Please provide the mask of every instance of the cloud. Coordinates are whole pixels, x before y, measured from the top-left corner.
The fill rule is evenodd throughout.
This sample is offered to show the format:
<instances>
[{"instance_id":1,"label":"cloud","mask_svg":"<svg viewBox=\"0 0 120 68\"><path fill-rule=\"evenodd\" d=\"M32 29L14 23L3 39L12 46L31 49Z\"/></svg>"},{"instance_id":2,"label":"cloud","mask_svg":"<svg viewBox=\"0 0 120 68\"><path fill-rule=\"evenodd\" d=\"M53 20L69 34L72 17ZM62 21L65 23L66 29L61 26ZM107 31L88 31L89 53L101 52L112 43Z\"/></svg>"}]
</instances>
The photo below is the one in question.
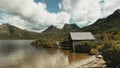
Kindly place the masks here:
<instances>
[{"instance_id":1,"label":"cloud","mask_svg":"<svg viewBox=\"0 0 120 68\"><path fill-rule=\"evenodd\" d=\"M52 13L48 12L46 8L47 6L46 4L42 2L36 3L35 4L34 0L0 0L0 10L4 11L5 12L2 18L4 19L2 20L0 20L0 22L6 23L6 22L17 26L23 29L25 29L35 31L40 31L45 29L49 26L51 25L55 25L55 26L60 28L66 23L75 23L81 27L89 25L95 22L97 19L105 17L113 13L116 9L120 9L120 0L110 0L112 1L106 0L62 0L62 2L60 3L58 3L58 5L61 10L60 12L56 13Z\"/></svg>"},{"instance_id":2,"label":"cloud","mask_svg":"<svg viewBox=\"0 0 120 68\"><path fill-rule=\"evenodd\" d=\"M115 11L116 9L120 9L120 3L119 5L120 1L120 0L110 0L112 1L108 0L62 0L62 4L61 2L62 7L61 9L71 15L72 22L78 24L80 26L84 26L94 23L97 19L105 17L109 15Z\"/></svg>"},{"instance_id":3,"label":"cloud","mask_svg":"<svg viewBox=\"0 0 120 68\"><path fill-rule=\"evenodd\" d=\"M63 10L67 12L71 15L71 18L73 22L74 23L79 24L77 25L81 26L88 23L88 22L91 23L95 22L96 20L102 16L101 13L101 7L99 1L100 0L74 0L76 1L70 0L63 0L62 3Z\"/></svg>"},{"instance_id":4,"label":"cloud","mask_svg":"<svg viewBox=\"0 0 120 68\"><path fill-rule=\"evenodd\" d=\"M11 23L9 24L14 25L20 28L25 29L25 25L26 21L22 20L20 17L16 16L12 16L7 14L3 14L2 19L3 20L0 20L1 23Z\"/></svg>"},{"instance_id":5,"label":"cloud","mask_svg":"<svg viewBox=\"0 0 120 68\"><path fill-rule=\"evenodd\" d=\"M8 14L9 14L9 16L11 15L11 17L8 17L12 19L12 17L19 18L20 22L22 19L25 23L24 26L27 25L26 27L30 30L42 30L51 25L54 25L58 27L62 27L64 23L69 22L70 16L68 13L64 12L55 13L51 13L46 10L46 4L41 2L37 3L34 2L34 0L1 0L0 3L0 9L3 10ZM13 22L17 25L19 22L15 22L17 23Z\"/></svg>"},{"instance_id":6,"label":"cloud","mask_svg":"<svg viewBox=\"0 0 120 68\"><path fill-rule=\"evenodd\" d=\"M102 6L103 8L103 17L109 16L108 15L113 13L116 9L120 9L120 0L114 0L108 1L110 0L104 0L104 2Z\"/></svg>"}]
</instances>

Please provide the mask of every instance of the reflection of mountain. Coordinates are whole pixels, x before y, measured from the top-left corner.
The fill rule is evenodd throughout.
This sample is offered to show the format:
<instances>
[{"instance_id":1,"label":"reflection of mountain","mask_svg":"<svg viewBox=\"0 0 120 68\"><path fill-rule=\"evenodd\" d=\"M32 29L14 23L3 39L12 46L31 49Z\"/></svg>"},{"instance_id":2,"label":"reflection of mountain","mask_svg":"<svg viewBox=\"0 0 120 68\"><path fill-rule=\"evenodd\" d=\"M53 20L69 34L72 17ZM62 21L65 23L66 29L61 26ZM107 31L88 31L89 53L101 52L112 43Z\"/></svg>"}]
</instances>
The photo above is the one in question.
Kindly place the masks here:
<instances>
[{"instance_id":1,"label":"reflection of mountain","mask_svg":"<svg viewBox=\"0 0 120 68\"><path fill-rule=\"evenodd\" d=\"M38 35L38 33L36 33L24 30L18 28L9 24L3 24L1 25L0 26L0 39L33 39L37 37Z\"/></svg>"}]
</instances>

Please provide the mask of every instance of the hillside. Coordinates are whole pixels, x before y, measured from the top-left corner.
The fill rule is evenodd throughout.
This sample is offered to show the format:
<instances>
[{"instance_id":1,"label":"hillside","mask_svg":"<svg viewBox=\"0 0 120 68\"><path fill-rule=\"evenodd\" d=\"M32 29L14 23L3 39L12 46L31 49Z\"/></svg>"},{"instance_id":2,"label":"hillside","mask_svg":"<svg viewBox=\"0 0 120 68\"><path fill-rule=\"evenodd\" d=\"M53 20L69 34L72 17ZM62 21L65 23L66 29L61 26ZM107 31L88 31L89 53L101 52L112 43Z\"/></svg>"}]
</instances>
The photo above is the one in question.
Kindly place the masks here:
<instances>
[{"instance_id":1,"label":"hillside","mask_svg":"<svg viewBox=\"0 0 120 68\"><path fill-rule=\"evenodd\" d=\"M62 30L58 28L54 27L56 26L51 25L51 26L46 29L46 30L41 33L40 32L39 38L40 38L44 39L42 38L47 39L52 39L60 37L62 34L63 36L62 31Z\"/></svg>"},{"instance_id":2,"label":"hillside","mask_svg":"<svg viewBox=\"0 0 120 68\"><path fill-rule=\"evenodd\" d=\"M72 31L73 32L74 31L78 31L80 28L75 24L65 24L62 29L60 29L54 26L53 25L49 27L44 31L40 34L40 38L45 39L56 39L54 40L58 39L61 39L69 35L67 34Z\"/></svg>"},{"instance_id":3,"label":"hillside","mask_svg":"<svg viewBox=\"0 0 120 68\"><path fill-rule=\"evenodd\" d=\"M97 39L102 40L116 40L116 39L120 40L120 9L119 9L114 12L114 13L107 17L106 18L97 20L95 23L89 26L85 27L79 30L82 31L86 31L91 32L95 35Z\"/></svg>"},{"instance_id":4,"label":"hillside","mask_svg":"<svg viewBox=\"0 0 120 68\"><path fill-rule=\"evenodd\" d=\"M1 25L0 26L0 39L40 39L38 38L45 39L56 39L54 40L59 39L60 39L64 37L65 35L66 37L68 33L72 31L76 31L80 29L79 28L76 24L65 24L63 28L62 29L56 28L56 27L52 25L46 29L46 30L41 33L29 32L31 31L24 30L12 25L8 24L3 24Z\"/></svg>"},{"instance_id":5,"label":"hillside","mask_svg":"<svg viewBox=\"0 0 120 68\"><path fill-rule=\"evenodd\" d=\"M120 9L117 10L112 14L105 18L97 20L95 23L89 26L87 26L83 28L79 28L76 24L65 24L62 29L59 29L54 26L50 26L50 27L40 34L40 38L52 39L55 38L53 39L57 38L60 38L68 36L68 33L71 32L77 31L84 32L91 32L97 37L95 38L101 39L99 38L105 37L106 38L107 37L112 38L110 37L114 36L118 37L120 34L119 30L120 32Z\"/></svg>"},{"instance_id":6,"label":"hillside","mask_svg":"<svg viewBox=\"0 0 120 68\"><path fill-rule=\"evenodd\" d=\"M37 38L39 34L37 33L24 30L21 29L9 24L4 24L0 25L0 39L36 39Z\"/></svg>"},{"instance_id":7,"label":"hillside","mask_svg":"<svg viewBox=\"0 0 120 68\"><path fill-rule=\"evenodd\" d=\"M41 33L29 32L31 31L23 30L21 29L9 24L4 24L0 25L0 39L39 39L37 38L44 39L53 39L57 40L62 39L67 37L69 32L79 31L82 32L91 32L98 38L106 37L109 36L107 37L111 36L109 37L113 36L119 38L120 32L119 33L120 29L120 9L117 10L112 14L105 18L97 20L95 23L89 26L83 27L85 28L80 28L75 24L64 24L63 28L62 29L56 28L56 27L52 25L46 29L46 30Z\"/></svg>"},{"instance_id":8,"label":"hillside","mask_svg":"<svg viewBox=\"0 0 120 68\"><path fill-rule=\"evenodd\" d=\"M93 24L89 26L82 28L81 31L88 31L92 32L96 34L97 33L104 33L114 31L119 32L120 30L120 9L117 10L112 14L106 18L100 19L98 20Z\"/></svg>"},{"instance_id":9,"label":"hillside","mask_svg":"<svg viewBox=\"0 0 120 68\"><path fill-rule=\"evenodd\" d=\"M75 24L65 24L63 28L61 29L65 32L69 32L68 33L72 31L75 32L73 31L78 31L80 28Z\"/></svg>"}]
</instances>

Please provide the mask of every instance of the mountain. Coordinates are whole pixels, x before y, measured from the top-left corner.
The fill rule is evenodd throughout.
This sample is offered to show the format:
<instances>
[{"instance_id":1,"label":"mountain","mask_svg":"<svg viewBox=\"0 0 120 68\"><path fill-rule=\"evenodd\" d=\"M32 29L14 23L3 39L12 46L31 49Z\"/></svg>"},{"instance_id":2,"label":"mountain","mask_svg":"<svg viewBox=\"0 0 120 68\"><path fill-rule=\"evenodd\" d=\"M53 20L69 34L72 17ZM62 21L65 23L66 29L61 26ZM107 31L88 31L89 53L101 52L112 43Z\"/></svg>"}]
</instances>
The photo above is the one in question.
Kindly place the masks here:
<instances>
[{"instance_id":1,"label":"mountain","mask_svg":"<svg viewBox=\"0 0 120 68\"><path fill-rule=\"evenodd\" d=\"M65 24L62 29L56 28L56 27L52 25L49 27L44 31L40 34L40 38L49 39L59 39L64 37L68 35L69 32L78 31L80 28L75 24Z\"/></svg>"},{"instance_id":2,"label":"mountain","mask_svg":"<svg viewBox=\"0 0 120 68\"><path fill-rule=\"evenodd\" d=\"M9 24L4 24L0 25L0 39L33 39L37 38L39 34L37 33L24 30L21 29Z\"/></svg>"},{"instance_id":3,"label":"mountain","mask_svg":"<svg viewBox=\"0 0 120 68\"><path fill-rule=\"evenodd\" d=\"M75 24L65 24L63 28L62 29L56 28L56 27L52 25L46 29L46 30L41 33L29 32L31 31L24 30L12 25L8 24L4 24L0 25L0 39L39 39L37 38L46 39L57 39L55 38L59 39L67 35L69 32L78 30L80 28Z\"/></svg>"},{"instance_id":4,"label":"mountain","mask_svg":"<svg viewBox=\"0 0 120 68\"><path fill-rule=\"evenodd\" d=\"M101 41L105 41L109 40L107 41L114 40L120 40L120 9L117 10L112 14L105 18L97 20L94 24L91 25L80 29L80 31L85 31L92 32L97 39Z\"/></svg>"},{"instance_id":5,"label":"mountain","mask_svg":"<svg viewBox=\"0 0 120 68\"><path fill-rule=\"evenodd\" d=\"M63 28L63 30L70 31L79 30L80 28L75 24L65 24Z\"/></svg>"},{"instance_id":6,"label":"mountain","mask_svg":"<svg viewBox=\"0 0 120 68\"><path fill-rule=\"evenodd\" d=\"M120 29L120 9L119 9L117 10L112 14L105 18L97 20L95 23L89 26L83 27L84 28L80 28L75 24L65 24L62 29L56 28L56 27L52 25L46 29L46 30L41 33L29 32L31 31L23 30L21 29L9 24L4 24L0 25L0 39L39 39L37 38L46 39L62 39L66 37L68 37L68 33L71 32L77 31L82 32L92 32L97 38L99 34L99 36L101 36L105 37L102 35L111 36L116 35L117 37L120 36L120 31L119 33Z\"/></svg>"},{"instance_id":7,"label":"mountain","mask_svg":"<svg viewBox=\"0 0 120 68\"><path fill-rule=\"evenodd\" d=\"M78 31L80 28L75 24L65 24L63 28L61 29L65 32L69 32L68 33L72 31L75 32L73 31Z\"/></svg>"},{"instance_id":8,"label":"mountain","mask_svg":"<svg viewBox=\"0 0 120 68\"><path fill-rule=\"evenodd\" d=\"M112 14L105 18L97 20L95 23L89 26L82 28L81 31L88 31L92 32L96 34L97 33L101 33L114 32L112 31L119 32L120 30L120 9L117 10Z\"/></svg>"},{"instance_id":9,"label":"mountain","mask_svg":"<svg viewBox=\"0 0 120 68\"><path fill-rule=\"evenodd\" d=\"M119 30L120 32L120 9L119 9L117 10L112 14L105 18L97 20L95 23L89 26L83 27L84 28L80 28L75 24L65 24L62 29L59 29L53 26L51 26L46 30L42 33L41 33L43 38L51 38L49 39L56 38L61 38L69 35L67 34L70 32L76 31L83 32L91 32L97 37L104 36L102 37L108 36L112 36L110 38L114 35L116 35L118 37L120 34Z\"/></svg>"},{"instance_id":10,"label":"mountain","mask_svg":"<svg viewBox=\"0 0 120 68\"><path fill-rule=\"evenodd\" d=\"M39 37L41 38L48 39L52 39L60 37L62 34L62 29L56 28L55 26L51 25L51 26L46 29L46 30L41 33L40 33Z\"/></svg>"},{"instance_id":11,"label":"mountain","mask_svg":"<svg viewBox=\"0 0 120 68\"><path fill-rule=\"evenodd\" d=\"M52 25L50 26L44 31L42 33L50 32L51 33L55 31L60 31L60 29Z\"/></svg>"}]
</instances>

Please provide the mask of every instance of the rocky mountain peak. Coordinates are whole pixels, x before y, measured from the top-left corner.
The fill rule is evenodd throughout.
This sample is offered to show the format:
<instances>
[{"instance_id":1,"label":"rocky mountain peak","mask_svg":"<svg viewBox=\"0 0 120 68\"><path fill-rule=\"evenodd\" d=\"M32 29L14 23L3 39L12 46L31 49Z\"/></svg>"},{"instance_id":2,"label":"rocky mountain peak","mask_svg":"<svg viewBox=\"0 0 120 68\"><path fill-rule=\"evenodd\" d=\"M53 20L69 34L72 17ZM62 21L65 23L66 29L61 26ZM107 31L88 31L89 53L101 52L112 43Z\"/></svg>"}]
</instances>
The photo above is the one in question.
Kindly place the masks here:
<instances>
[{"instance_id":1,"label":"rocky mountain peak","mask_svg":"<svg viewBox=\"0 0 120 68\"><path fill-rule=\"evenodd\" d=\"M116 14L120 14L120 9L118 9L113 13Z\"/></svg>"}]
</instances>

